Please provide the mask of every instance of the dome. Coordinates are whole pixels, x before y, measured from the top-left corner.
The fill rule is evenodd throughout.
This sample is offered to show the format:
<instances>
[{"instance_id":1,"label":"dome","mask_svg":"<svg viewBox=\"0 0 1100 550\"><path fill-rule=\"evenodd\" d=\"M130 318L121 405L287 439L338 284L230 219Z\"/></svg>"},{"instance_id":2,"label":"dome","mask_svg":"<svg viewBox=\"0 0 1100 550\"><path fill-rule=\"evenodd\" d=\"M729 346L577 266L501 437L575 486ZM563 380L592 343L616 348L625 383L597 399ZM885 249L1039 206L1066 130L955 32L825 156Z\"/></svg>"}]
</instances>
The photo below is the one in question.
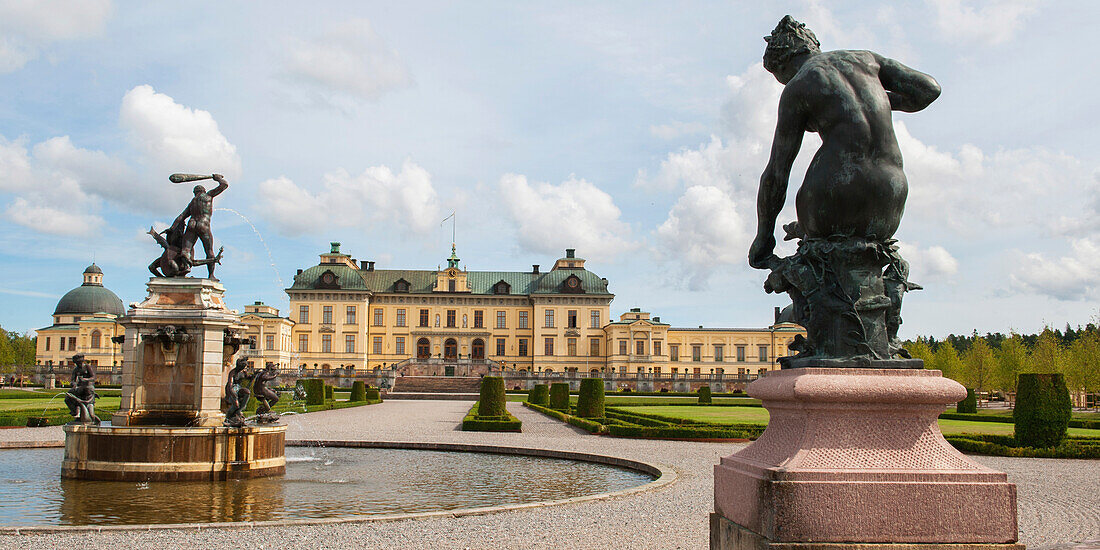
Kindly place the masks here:
<instances>
[{"instance_id":1,"label":"dome","mask_svg":"<svg viewBox=\"0 0 1100 550\"><path fill-rule=\"evenodd\" d=\"M124 307L122 302L116 294L102 285L102 270L94 264L84 270L84 283L80 286L71 290L63 296L56 306L53 315L91 315L99 313L106 313L117 317L124 315Z\"/></svg>"},{"instance_id":2,"label":"dome","mask_svg":"<svg viewBox=\"0 0 1100 550\"><path fill-rule=\"evenodd\" d=\"M93 263L85 269L83 273L88 274L103 274L102 270L93 262Z\"/></svg>"}]
</instances>

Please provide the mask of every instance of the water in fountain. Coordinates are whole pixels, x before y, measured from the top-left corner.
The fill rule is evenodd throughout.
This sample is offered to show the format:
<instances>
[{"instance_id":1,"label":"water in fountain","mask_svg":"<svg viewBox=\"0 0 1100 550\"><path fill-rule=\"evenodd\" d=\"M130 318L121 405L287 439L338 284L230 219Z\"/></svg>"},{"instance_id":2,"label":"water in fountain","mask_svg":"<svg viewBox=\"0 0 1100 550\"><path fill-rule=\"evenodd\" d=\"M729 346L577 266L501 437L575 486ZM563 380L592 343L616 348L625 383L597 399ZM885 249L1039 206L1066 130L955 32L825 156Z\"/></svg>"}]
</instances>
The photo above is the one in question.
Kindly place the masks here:
<instances>
[{"instance_id":1,"label":"water in fountain","mask_svg":"<svg viewBox=\"0 0 1100 550\"><path fill-rule=\"evenodd\" d=\"M280 286L280 289L285 288L285 284L278 270L273 258L271 251L266 242L258 230L248 218L236 210L229 208L220 207L215 209L217 211L227 211L235 214L245 221L251 228L265 249L269 259L269 262L275 274Z\"/></svg>"}]
</instances>

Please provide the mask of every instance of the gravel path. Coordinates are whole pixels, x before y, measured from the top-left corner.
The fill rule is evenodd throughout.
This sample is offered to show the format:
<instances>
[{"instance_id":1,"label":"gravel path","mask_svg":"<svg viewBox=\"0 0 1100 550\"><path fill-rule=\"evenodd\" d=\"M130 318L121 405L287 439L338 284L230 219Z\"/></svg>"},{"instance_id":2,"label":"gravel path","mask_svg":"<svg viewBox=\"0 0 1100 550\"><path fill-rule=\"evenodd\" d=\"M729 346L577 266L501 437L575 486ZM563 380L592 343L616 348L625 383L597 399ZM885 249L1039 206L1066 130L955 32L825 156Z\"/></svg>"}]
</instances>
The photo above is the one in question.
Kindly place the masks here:
<instances>
[{"instance_id":1,"label":"gravel path","mask_svg":"<svg viewBox=\"0 0 1100 550\"><path fill-rule=\"evenodd\" d=\"M3 547L68 548L191 548L245 546L252 548L574 548L706 548L708 544L708 515L712 508L712 466L744 444L633 440L594 436L526 409L517 403L508 403L509 410L523 421L523 434L460 432L457 426L472 403L449 401L388 401L384 404L287 417L288 438L397 441L425 441L506 445L590 452L673 466L680 476L676 483L653 491L598 501L484 515L357 524L267 527L244 531L238 529L199 531L135 532L32 535L0 541ZM1018 485L1021 541L1033 550L1082 547L1081 541L1100 538L1100 461L976 457L980 462L1008 473L1010 480ZM0 430L0 441L61 439L60 428Z\"/></svg>"}]
</instances>

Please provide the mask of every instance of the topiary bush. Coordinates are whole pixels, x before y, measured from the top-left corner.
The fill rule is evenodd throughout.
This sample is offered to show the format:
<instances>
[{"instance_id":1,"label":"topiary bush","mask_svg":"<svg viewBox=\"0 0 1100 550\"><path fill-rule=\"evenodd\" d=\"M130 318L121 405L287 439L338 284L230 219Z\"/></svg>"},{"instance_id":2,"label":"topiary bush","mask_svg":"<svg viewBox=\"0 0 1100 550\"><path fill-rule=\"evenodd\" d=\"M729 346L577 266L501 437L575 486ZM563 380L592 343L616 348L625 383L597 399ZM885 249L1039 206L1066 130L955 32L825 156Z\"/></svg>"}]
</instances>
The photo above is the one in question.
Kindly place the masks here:
<instances>
[{"instance_id":1,"label":"topiary bush","mask_svg":"<svg viewBox=\"0 0 1100 550\"><path fill-rule=\"evenodd\" d=\"M349 401L357 402L367 401L366 392L366 385L364 381L354 381L352 387Z\"/></svg>"},{"instance_id":2,"label":"topiary bush","mask_svg":"<svg viewBox=\"0 0 1100 550\"><path fill-rule=\"evenodd\" d=\"M605 415L604 403L605 401L604 382L602 378L589 378L581 380L576 415L585 418L603 418Z\"/></svg>"},{"instance_id":3,"label":"topiary bush","mask_svg":"<svg viewBox=\"0 0 1100 550\"><path fill-rule=\"evenodd\" d=\"M334 388L328 385L324 385L324 397L326 401L334 401Z\"/></svg>"},{"instance_id":4,"label":"topiary bush","mask_svg":"<svg viewBox=\"0 0 1100 550\"><path fill-rule=\"evenodd\" d=\"M961 414L965 414L969 413L972 414L977 412L977 400L976 395L973 389L967 387L967 396L961 401L957 403L956 412Z\"/></svg>"},{"instance_id":5,"label":"topiary bush","mask_svg":"<svg viewBox=\"0 0 1100 550\"><path fill-rule=\"evenodd\" d=\"M710 387L704 385L697 390L699 404L712 404L712 392Z\"/></svg>"},{"instance_id":6,"label":"topiary bush","mask_svg":"<svg viewBox=\"0 0 1100 550\"><path fill-rule=\"evenodd\" d=\"M502 377L490 376L482 377L479 400L479 405L477 416L488 416L493 417L506 415L507 414L505 405L506 401L504 381Z\"/></svg>"},{"instance_id":7,"label":"topiary bush","mask_svg":"<svg viewBox=\"0 0 1100 550\"><path fill-rule=\"evenodd\" d=\"M549 386L546 384L535 384L530 391L529 389L527 402L538 405L545 406L549 405Z\"/></svg>"},{"instance_id":8,"label":"topiary bush","mask_svg":"<svg viewBox=\"0 0 1100 550\"><path fill-rule=\"evenodd\" d=\"M306 379L299 379L296 384L296 387L301 388L305 395L306 405L323 405L325 402L325 385L323 380L319 378L310 378Z\"/></svg>"},{"instance_id":9,"label":"topiary bush","mask_svg":"<svg viewBox=\"0 0 1100 550\"><path fill-rule=\"evenodd\" d=\"M1072 404L1062 374L1023 373L1018 376L1017 397L1013 417L1015 424L1015 440L1022 446L1039 448L1059 446L1066 434L1072 411Z\"/></svg>"},{"instance_id":10,"label":"topiary bush","mask_svg":"<svg viewBox=\"0 0 1100 550\"><path fill-rule=\"evenodd\" d=\"M366 400L371 401L377 401L381 402L382 400L380 389L376 387L368 387L365 394Z\"/></svg>"},{"instance_id":11,"label":"topiary bush","mask_svg":"<svg viewBox=\"0 0 1100 550\"><path fill-rule=\"evenodd\" d=\"M570 407L569 387L569 383L554 383L550 385L549 396L549 406L551 409L568 411Z\"/></svg>"}]
</instances>

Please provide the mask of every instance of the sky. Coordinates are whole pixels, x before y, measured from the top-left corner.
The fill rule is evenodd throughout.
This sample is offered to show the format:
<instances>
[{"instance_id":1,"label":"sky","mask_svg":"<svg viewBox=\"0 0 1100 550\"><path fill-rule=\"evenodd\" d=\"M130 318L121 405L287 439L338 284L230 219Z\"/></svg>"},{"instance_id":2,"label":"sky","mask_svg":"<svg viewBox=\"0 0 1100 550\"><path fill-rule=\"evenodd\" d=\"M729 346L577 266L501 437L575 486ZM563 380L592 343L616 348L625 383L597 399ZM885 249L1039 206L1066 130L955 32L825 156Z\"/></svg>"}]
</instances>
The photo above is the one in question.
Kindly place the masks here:
<instances>
[{"instance_id":1,"label":"sky","mask_svg":"<svg viewBox=\"0 0 1100 550\"><path fill-rule=\"evenodd\" d=\"M937 78L944 94L922 113L893 113L911 192L897 237L921 291L907 295L901 336L1038 329L1097 321L1100 309L1100 167L1094 121L1100 120L1100 78L1090 29L1100 24L1100 2L930 0L887 3L807 0L784 2L263 2L146 3L105 0L0 1L0 327L21 332L47 326L58 297L81 282L81 271L93 261L104 269L104 282L127 304L144 298L148 264L161 252L145 231L165 228L189 201L191 185L171 185L169 173L222 173L231 187L214 201L213 235L226 254L217 271L233 308L260 300L284 310L295 270L311 267L335 240L344 252L385 269L436 269L450 253L452 223L462 264L470 270L519 271L546 266L574 247L590 269L611 282L613 316L638 306L677 326L765 327L788 298L762 292L765 273L747 267L747 251L756 230L755 195L768 155L781 86L761 65L765 36L787 12L810 27L825 49L871 49ZM793 195L820 140L808 134L799 155L780 224L794 219Z\"/></svg>"}]
</instances>

